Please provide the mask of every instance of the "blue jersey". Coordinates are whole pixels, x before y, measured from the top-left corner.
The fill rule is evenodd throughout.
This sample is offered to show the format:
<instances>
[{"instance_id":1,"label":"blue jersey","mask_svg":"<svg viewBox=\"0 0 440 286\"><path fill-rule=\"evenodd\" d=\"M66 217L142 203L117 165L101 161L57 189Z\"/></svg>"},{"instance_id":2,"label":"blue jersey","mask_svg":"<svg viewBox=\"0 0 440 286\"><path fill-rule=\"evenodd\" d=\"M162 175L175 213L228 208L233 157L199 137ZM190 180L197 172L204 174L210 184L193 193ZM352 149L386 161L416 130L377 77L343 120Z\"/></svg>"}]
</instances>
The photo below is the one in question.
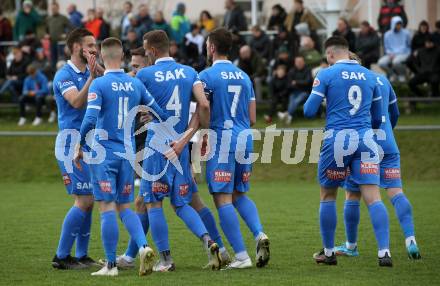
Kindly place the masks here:
<instances>
[{"instance_id":1,"label":"blue jersey","mask_svg":"<svg viewBox=\"0 0 440 286\"><path fill-rule=\"evenodd\" d=\"M103 76L94 80L89 89L87 110L84 121L81 127L81 139L83 144L86 134L94 128L105 130L108 134L107 140L100 140L96 137L97 142L103 146L110 156L115 152L120 152L125 153L124 136L124 129L128 113L135 107L141 104L151 106L154 104L154 100L139 80L128 75L122 70L107 70ZM126 146L132 149L134 153L134 140L133 135L135 125L133 121L131 133L131 140L132 146Z\"/></svg>"},{"instance_id":2,"label":"blue jersey","mask_svg":"<svg viewBox=\"0 0 440 286\"><path fill-rule=\"evenodd\" d=\"M144 85L151 94L157 103L168 116L175 116L180 119L174 128L177 133L181 133L185 132L188 126L190 103L192 95L193 86L201 82L196 71L191 67L177 63L172 57L158 59L154 65L144 68L138 72L136 76ZM147 136L147 142L151 137L153 132L149 132Z\"/></svg>"},{"instance_id":3,"label":"blue jersey","mask_svg":"<svg viewBox=\"0 0 440 286\"><path fill-rule=\"evenodd\" d=\"M307 102L315 101L313 97L321 97L321 100L325 98L327 104L326 129L340 130L347 129L363 130L372 128L372 117L374 116L371 109L373 101L381 100L381 94L377 80L376 74L360 65L356 61L342 60L328 68L324 69L319 72L315 79L310 97ZM308 106L305 106L305 115L307 110ZM377 113L381 113L380 105L378 105L380 109Z\"/></svg>"},{"instance_id":4,"label":"blue jersey","mask_svg":"<svg viewBox=\"0 0 440 286\"><path fill-rule=\"evenodd\" d=\"M237 145L237 139L239 134L244 130L250 129L249 101L255 101L255 97L252 83L248 75L230 62L226 60L219 60L214 62L213 66L200 73L200 78L205 86L205 93L209 96L211 111L210 128L216 132L217 136L217 143L216 152L220 151L223 130L232 129L232 134L229 152L235 152ZM252 151L252 139L248 137L246 141L246 150Z\"/></svg>"},{"instance_id":5,"label":"blue jersey","mask_svg":"<svg viewBox=\"0 0 440 286\"><path fill-rule=\"evenodd\" d=\"M391 84L385 76L381 74L377 74L377 81L379 85L381 91L382 97L382 109L384 113L381 124L380 129L384 130L386 135L386 140L377 140L377 142L382 148L385 154L393 154L400 153L394 136L393 129L390 118L389 107L394 104L397 104L397 98Z\"/></svg>"},{"instance_id":6,"label":"blue jersey","mask_svg":"<svg viewBox=\"0 0 440 286\"><path fill-rule=\"evenodd\" d=\"M58 111L58 122L59 130L70 129L74 129L79 130L85 113L85 108L73 108L70 104L64 97L65 93L70 90L75 89L79 91L82 89L90 75L90 73L88 69L83 73L69 60L55 75L53 82L53 89Z\"/></svg>"}]
</instances>

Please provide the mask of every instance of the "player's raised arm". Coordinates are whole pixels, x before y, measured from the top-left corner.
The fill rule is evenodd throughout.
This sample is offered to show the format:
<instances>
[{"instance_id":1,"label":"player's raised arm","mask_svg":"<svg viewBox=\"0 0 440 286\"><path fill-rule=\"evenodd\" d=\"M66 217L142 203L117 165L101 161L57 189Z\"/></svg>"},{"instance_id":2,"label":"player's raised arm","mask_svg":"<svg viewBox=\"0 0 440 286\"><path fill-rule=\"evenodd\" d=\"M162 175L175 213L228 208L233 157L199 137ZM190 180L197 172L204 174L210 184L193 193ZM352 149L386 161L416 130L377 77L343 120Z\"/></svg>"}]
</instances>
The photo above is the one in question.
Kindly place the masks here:
<instances>
[{"instance_id":1,"label":"player's raised arm","mask_svg":"<svg viewBox=\"0 0 440 286\"><path fill-rule=\"evenodd\" d=\"M373 129L378 129L380 126L382 122L382 115L383 117L382 108L382 98L379 86L377 84L374 89L374 92L370 111L371 115L371 124Z\"/></svg>"},{"instance_id":2,"label":"player's raised arm","mask_svg":"<svg viewBox=\"0 0 440 286\"><path fill-rule=\"evenodd\" d=\"M199 120L200 120L200 124L205 128L209 128L210 116L210 107L208 99L206 97L204 90L203 85L200 80L199 80L194 83L193 88L193 93L197 102L197 107L196 111L194 115L198 114ZM198 113L197 111L198 108Z\"/></svg>"}]
</instances>

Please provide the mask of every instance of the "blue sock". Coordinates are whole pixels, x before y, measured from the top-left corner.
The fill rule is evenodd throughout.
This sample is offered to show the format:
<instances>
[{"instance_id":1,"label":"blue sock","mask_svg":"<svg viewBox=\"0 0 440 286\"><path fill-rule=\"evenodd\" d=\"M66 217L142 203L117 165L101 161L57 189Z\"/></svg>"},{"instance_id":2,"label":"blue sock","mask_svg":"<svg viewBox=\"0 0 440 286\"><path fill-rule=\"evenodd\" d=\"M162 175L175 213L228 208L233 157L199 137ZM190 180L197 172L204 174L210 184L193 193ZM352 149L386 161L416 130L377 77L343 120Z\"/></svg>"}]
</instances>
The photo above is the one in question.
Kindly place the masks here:
<instances>
[{"instance_id":1,"label":"blue sock","mask_svg":"<svg viewBox=\"0 0 440 286\"><path fill-rule=\"evenodd\" d=\"M134 211L128 208L120 212L119 216L130 236L136 243L139 249L140 248L147 245L147 241L146 238L141 222L139 218Z\"/></svg>"},{"instance_id":2,"label":"blue sock","mask_svg":"<svg viewBox=\"0 0 440 286\"><path fill-rule=\"evenodd\" d=\"M263 230L255 203L245 195L241 195L233 204L253 234L255 239Z\"/></svg>"},{"instance_id":3,"label":"blue sock","mask_svg":"<svg viewBox=\"0 0 440 286\"><path fill-rule=\"evenodd\" d=\"M240 230L240 226L238 218L233 205L231 204L225 204L218 208L220 224L225 235L232 247L235 253L239 253L245 251L245 247L244 242Z\"/></svg>"},{"instance_id":4,"label":"blue sock","mask_svg":"<svg viewBox=\"0 0 440 286\"><path fill-rule=\"evenodd\" d=\"M382 201L378 201L368 206L369 214L370 212L370 217L373 227L378 245L379 250L385 249L389 249L389 220L387 211L385 206Z\"/></svg>"},{"instance_id":5,"label":"blue sock","mask_svg":"<svg viewBox=\"0 0 440 286\"><path fill-rule=\"evenodd\" d=\"M200 217L196 211L190 206L186 204L182 206L177 208L176 209L176 214L183 220L186 225L192 232L197 237L201 239L203 235L208 234L208 232Z\"/></svg>"},{"instance_id":6,"label":"blue sock","mask_svg":"<svg viewBox=\"0 0 440 286\"><path fill-rule=\"evenodd\" d=\"M152 208L148 211L149 223L150 221L151 234L157 248L159 252L167 251L170 250L169 244L168 233L168 227L166 219L162 208Z\"/></svg>"},{"instance_id":7,"label":"blue sock","mask_svg":"<svg viewBox=\"0 0 440 286\"><path fill-rule=\"evenodd\" d=\"M321 201L320 204L319 214L320 220L320 229L322 238L323 246L328 249L334 248L334 239L337 221L336 205L336 201Z\"/></svg>"},{"instance_id":8,"label":"blue sock","mask_svg":"<svg viewBox=\"0 0 440 286\"><path fill-rule=\"evenodd\" d=\"M412 206L407 198L404 193L399 193L391 198L391 201L395 209L396 216L397 216L400 223L401 228L404 234L405 238L416 235L415 234L413 220L412 210Z\"/></svg>"},{"instance_id":9,"label":"blue sock","mask_svg":"<svg viewBox=\"0 0 440 286\"><path fill-rule=\"evenodd\" d=\"M346 200L344 204L344 221L345 225L346 237L347 242L352 243L357 243L358 227L360 220L360 202L356 200Z\"/></svg>"},{"instance_id":10,"label":"blue sock","mask_svg":"<svg viewBox=\"0 0 440 286\"><path fill-rule=\"evenodd\" d=\"M125 252L125 255L134 258L136 257L139 249L136 242L133 238L130 237L130 238L127 249ZM146 236L149 227L148 214L146 213L136 213L139 218L141 222L144 234Z\"/></svg>"},{"instance_id":11,"label":"blue sock","mask_svg":"<svg viewBox=\"0 0 440 286\"><path fill-rule=\"evenodd\" d=\"M71 250L76 237L79 233L84 220L87 214L79 208L74 205L67 213L64 219L57 251L56 254L58 258L63 259L68 255L70 255Z\"/></svg>"},{"instance_id":12,"label":"blue sock","mask_svg":"<svg viewBox=\"0 0 440 286\"><path fill-rule=\"evenodd\" d=\"M86 256L87 256L88 252L88 248L90 239L90 235L92 220L92 211L90 211L85 213L85 218L81 227L78 235L76 241L76 257L79 258Z\"/></svg>"},{"instance_id":13,"label":"blue sock","mask_svg":"<svg viewBox=\"0 0 440 286\"><path fill-rule=\"evenodd\" d=\"M113 210L101 213L101 237L106 256L107 261L110 263L116 263L116 257L117 245L119 237L119 231L117 219L116 211Z\"/></svg>"},{"instance_id":14,"label":"blue sock","mask_svg":"<svg viewBox=\"0 0 440 286\"><path fill-rule=\"evenodd\" d=\"M210 209L206 207L202 208L198 213L204 224L210 236L217 244L220 248L223 248L224 246L221 236L217 228L216 222L214 217Z\"/></svg>"}]
</instances>

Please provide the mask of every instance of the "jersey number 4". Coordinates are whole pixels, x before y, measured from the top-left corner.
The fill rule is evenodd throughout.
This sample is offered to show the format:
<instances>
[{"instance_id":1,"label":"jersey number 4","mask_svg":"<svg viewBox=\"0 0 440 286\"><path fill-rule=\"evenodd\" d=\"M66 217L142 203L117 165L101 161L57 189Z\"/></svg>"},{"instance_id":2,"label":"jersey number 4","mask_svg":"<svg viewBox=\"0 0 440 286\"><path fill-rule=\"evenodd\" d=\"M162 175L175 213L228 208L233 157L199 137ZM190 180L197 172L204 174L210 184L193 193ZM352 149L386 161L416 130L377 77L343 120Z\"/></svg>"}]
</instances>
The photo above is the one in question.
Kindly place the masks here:
<instances>
[{"instance_id":1,"label":"jersey number 4","mask_svg":"<svg viewBox=\"0 0 440 286\"><path fill-rule=\"evenodd\" d=\"M348 92L348 97L349 103L353 106L350 110L349 112L352 116L356 114L359 109L361 105L362 99L362 92L361 88L357 85L352 85L354 86L351 86Z\"/></svg>"},{"instance_id":2,"label":"jersey number 4","mask_svg":"<svg viewBox=\"0 0 440 286\"><path fill-rule=\"evenodd\" d=\"M179 86L176 85L173 90L173 92L167 104L166 105L166 109L172 111L174 111L176 117L180 117L181 109L182 109L182 105L180 101Z\"/></svg>"},{"instance_id":3,"label":"jersey number 4","mask_svg":"<svg viewBox=\"0 0 440 286\"><path fill-rule=\"evenodd\" d=\"M228 85L228 91L229 93L233 93L233 98L231 106L231 115L232 117L236 117L236 112L240 95L241 94L242 86L238 85Z\"/></svg>"}]
</instances>

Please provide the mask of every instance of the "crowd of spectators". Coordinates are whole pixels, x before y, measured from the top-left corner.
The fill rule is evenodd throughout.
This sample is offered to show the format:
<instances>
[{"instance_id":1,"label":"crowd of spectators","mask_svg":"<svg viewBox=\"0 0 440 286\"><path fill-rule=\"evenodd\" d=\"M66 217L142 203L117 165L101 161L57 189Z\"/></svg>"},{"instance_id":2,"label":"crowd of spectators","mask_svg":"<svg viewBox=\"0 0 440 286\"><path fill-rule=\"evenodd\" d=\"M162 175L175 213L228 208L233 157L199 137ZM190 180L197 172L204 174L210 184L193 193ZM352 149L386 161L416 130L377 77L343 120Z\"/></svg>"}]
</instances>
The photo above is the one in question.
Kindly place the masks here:
<instances>
[{"instance_id":1,"label":"crowd of spectators","mask_svg":"<svg viewBox=\"0 0 440 286\"><path fill-rule=\"evenodd\" d=\"M244 11L234 0L225 0L225 12L222 18L214 18L209 11L201 11L199 19L192 23L186 14L186 7L183 2L178 4L172 15L166 15L160 10L151 14L148 4L141 4L135 8L129 0L123 4L121 18L117 27L112 27L106 17L106 10L101 8L89 9L85 15L78 11L75 4L69 4L65 15L55 1L50 6L50 16L42 17L30 0L24 0L13 25L0 8L0 42L15 41L19 44L11 49L0 45L0 100L8 93L11 101L20 104L20 124L25 122L25 105L33 102L36 106L35 126L41 123L42 107L51 90L51 81L57 68L62 66L68 55L63 43L68 32L78 27L86 27L100 41L112 35L120 38L123 42L126 67L130 67L131 55L137 52L142 45L142 35L151 30L164 30L171 39L170 53L177 61L192 66L199 72L207 66L205 55L205 39L209 32L219 26L227 27L233 34L233 46L229 58L250 76L254 84L257 100L265 100L271 105L265 119L270 123L274 115L290 124L299 108L306 100L312 85L313 78L320 69L327 66L321 46L322 41L317 32L323 27L312 11L305 7L302 0L293 0L293 8L289 12L279 4L273 5L266 26L249 26ZM408 21L404 7L399 0L387 0L382 3L378 19L378 32L366 21L359 22L359 29L353 29L349 20L340 17L333 35L344 37L348 42L351 50L358 54L364 66L370 68L375 64L383 70L393 82L409 82L410 90L417 96L423 96L420 85L426 83L430 84L432 96L439 96L440 68L440 21L436 22L435 31L431 32L428 22L422 20L418 30L413 33L406 28ZM50 120L55 120L53 109L51 113ZM251 32L244 35L243 31Z\"/></svg>"}]
</instances>

